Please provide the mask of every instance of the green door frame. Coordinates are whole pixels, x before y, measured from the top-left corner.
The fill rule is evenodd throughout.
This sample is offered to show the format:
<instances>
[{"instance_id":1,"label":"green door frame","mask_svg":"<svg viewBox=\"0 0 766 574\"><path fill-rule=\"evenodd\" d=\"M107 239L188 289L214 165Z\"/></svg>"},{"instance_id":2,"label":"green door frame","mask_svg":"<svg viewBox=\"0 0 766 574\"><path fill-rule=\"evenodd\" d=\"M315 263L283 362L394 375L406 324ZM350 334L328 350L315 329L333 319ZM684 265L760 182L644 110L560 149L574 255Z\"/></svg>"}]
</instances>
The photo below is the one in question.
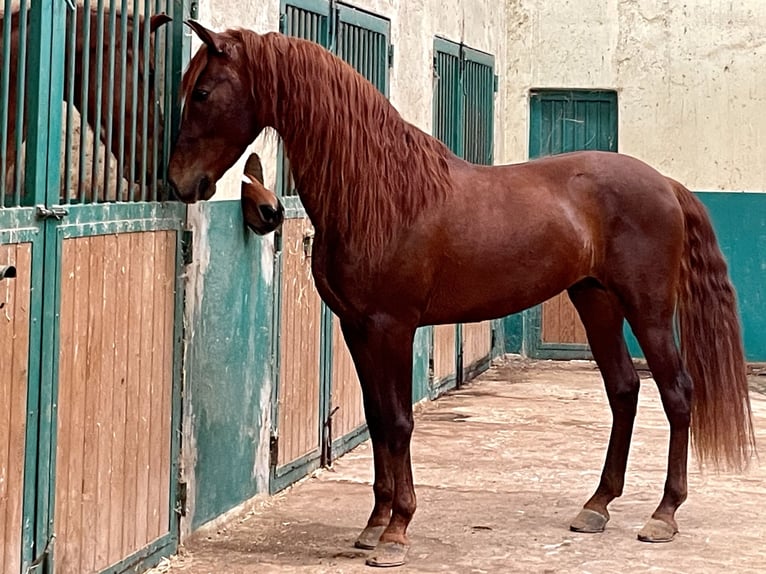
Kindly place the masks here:
<instances>
[{"instance_id":1,"label":"green door frame","mask_svg":"<svg viewBox=\"0 0 766 574\"><path fill-rule=\"evenodd\" d=\"M617 152L618 121L617 92L609 90L580 90L542 89L530 91L530 112L529 157L533 159L541 156L587 149L595 149ZM542 304L522 312L522 354L535 358L570 360L575 359L588 359L592 357L588 345L569 343L542 342ZM545 116L544 106L564 102L567 117L561 120L577 119L577 124L573 121L562 121L560 140L544 136L554 132L555 128ZM580 119L576 117L576 103L594 103L599 105L599 114L596 122L585 126L585 132L578 133L575 129L576 125L581 125Z\"/></svg>"}]
</instances>

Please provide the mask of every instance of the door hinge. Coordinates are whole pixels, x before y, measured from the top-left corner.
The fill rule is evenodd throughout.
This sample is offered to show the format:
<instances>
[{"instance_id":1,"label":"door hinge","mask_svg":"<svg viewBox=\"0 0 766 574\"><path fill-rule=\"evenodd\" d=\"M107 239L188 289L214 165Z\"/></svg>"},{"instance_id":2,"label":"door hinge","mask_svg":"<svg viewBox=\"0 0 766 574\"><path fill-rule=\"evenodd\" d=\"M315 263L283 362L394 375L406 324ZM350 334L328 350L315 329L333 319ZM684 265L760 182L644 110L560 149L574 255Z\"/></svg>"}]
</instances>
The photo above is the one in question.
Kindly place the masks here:
<instances>
[{"instance_id":1,"label":"door hinge","mask_svg":"<svg viewBox=\"0 0 766 574\"><path fill-rule=\"evenodd\" d=\"M286 33L286 15L284 14L280 14L279 21L279 31L282 35Z\"/></svg>"},{"instance_id":2,"label":"door hinge","mask_svg":"<svg viewBox=\"0 0 766 574\"><path fill-rule=\"evenodd\" d=\"M322 466L327 467L332 467L333 458L332 455L332 446L334 438L333 435L333 418L334 416L340 408L340 406L336 405L329 414L324 424L324 448Z\"/></svg>"},{"instance_id":3,"label":"door hinge","mask_svg":"<svg viewBox=\"0 0 766 574\"><path fill-rule=\"evenodd\" d=\"M179 480L177 484L177 492L176 499L175 512L180 516L187 516L188 486L186 480Z\"/></svg>"},{"instance_id":4,"label":"door hinge","mask_svg":"<svg viewBox=\"0 0 766 574\"><path fill-rule=\"evenodd\" d=\"M193 0L190 4L190 8L189 12L190 18L195 19L195 20L199 18L199 4L198 0Z\"/></svg>"},{"instance_id":5,"label":"door hinge","mask_svg":"<svg viewBox=\"0 0 766 574\"><path fill-rule=\"evenodd\" d=\"M390 44L388 48L388 66L389 68L393 68L394 62L394 55L395 51L394 46L393 44Z\"/></svg>"},{"instance_id":6,"label":"door hinge","mask_svg":"<svg viewBox=\"0 0 766 574\"><path fill-rule=\"evenodd\" d=\"M283 239L283 231L280 229L275 231L274 238L274 254L278 254L282 251Z\"/></svg>"},{"instance_id":7,"label":"door hinge","mask_svg":"<svg viewBox=\"0 0 766 574\"><path fill-rule=\"evenodd\" d=\"M48 208L43 205L36 205L36 216L40 219L55 219L59 221L64 217L68 215L68 210L60 206L56 206Z\"/></svg>"},{"instance_id":8,"label":"door hinge","mask_svg":"<svg viewBox=\"0 0 766 574\"><path fill-rule=\"evenodd\" d=\"M47 559L50 554L55 541L56 534L52 534L47 540L46 545L41 554L36 557L25 569L26 574L30 574L38 570L42 571L46 565ZM46 567L44 571L48 571Z\"/></svg>"},{"instance_id":9,"label":"door hinge","mask_svg":"<svg viewBox=\"0 0 766 574\"><path fill-rule=\"evenodd\" d=\"M193 259L193 231L189 229L183 229L181 239L182 256L183 264L188 265L192 263Z\"/></svg>"},{"instance_id":10,"label":"door hinge","mask_svg":"<svg viewBox=\"0 0 766 574\"><path fill-rule=\"evenodd\" d=\"M499 75L495 74L493 80L493 90L496 94L499 90Z\"/></svg>"}]
</instances>

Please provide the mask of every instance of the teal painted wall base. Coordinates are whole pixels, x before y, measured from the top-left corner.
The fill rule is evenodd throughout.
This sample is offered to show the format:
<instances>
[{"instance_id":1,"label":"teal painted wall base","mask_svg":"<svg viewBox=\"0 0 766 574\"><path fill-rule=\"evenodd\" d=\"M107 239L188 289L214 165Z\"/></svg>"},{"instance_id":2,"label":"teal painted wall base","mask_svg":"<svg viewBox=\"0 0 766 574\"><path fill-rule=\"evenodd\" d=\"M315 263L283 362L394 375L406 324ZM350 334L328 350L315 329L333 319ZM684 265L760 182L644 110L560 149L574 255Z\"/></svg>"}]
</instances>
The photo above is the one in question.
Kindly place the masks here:
<instances>
[{"instance_id":1,"label":"teal painted wall base","mask_svg":"<svg viewBox=\"0 0 766 574\"><path fill-rule=\"evenodd\" d=\"M273 290L266 273L261 269L262 249L272 249L271 244L243 228L240 201L199 202L195 207L199 215L190 217L190 223L196 223L193 241L195 262L197 266L195 293L187 293L187 332L186 385L193 437L187 449L193 450L193 510L191 525L194 529L259 493L259 483L254 473L259 459L266 462L263 474L268 478L268 441L264 446L262 425L270 406ZM267 481L261 488L268 488Z\"/></svg>"}]
</instances>

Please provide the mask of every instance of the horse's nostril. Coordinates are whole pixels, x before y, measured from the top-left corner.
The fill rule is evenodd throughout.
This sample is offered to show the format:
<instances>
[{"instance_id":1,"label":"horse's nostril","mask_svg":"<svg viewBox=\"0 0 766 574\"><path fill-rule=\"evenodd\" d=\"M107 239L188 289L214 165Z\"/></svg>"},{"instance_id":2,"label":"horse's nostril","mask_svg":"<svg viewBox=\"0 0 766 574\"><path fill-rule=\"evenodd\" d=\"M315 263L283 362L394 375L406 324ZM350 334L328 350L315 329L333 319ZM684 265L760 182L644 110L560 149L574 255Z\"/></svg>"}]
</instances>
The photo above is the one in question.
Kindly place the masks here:
<instances>
[{"instance_id":1,"label":"horse's nostril","mask_svg":"<svg viewBox=\"0 0 766 574\"><path fill-rule=\"evenodd\" d=\"M210 187L210 180L207 176L203 176L199 182L198 187L198 198L204 198Z\"/></svg>"},{"instance_id":2,"label":"horse's nostril","mask_svg":"<svg viewBox=\"0 0 766 574\"><path fill-rule=\"evenodd\" d=\"M263 219L267 222L271 222L275 220L278 216L278 211L271 206L266 204L259 205L259 210Z\"/></svg>"}]
</instances>

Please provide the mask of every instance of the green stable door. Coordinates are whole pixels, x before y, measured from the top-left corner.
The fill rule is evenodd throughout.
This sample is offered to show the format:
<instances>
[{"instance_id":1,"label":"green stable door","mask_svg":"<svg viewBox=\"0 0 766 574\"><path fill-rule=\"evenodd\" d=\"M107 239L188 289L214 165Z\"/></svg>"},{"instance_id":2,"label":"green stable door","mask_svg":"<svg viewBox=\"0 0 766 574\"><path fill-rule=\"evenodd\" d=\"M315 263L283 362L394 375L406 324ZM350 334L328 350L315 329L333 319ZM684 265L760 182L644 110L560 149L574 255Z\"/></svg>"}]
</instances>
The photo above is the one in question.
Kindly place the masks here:
<instances>
[{"instance_id":1,"label":"green stable door","mask_svg":"<svg viewBox=\"0 0 766 574\"><path fill-rule=\"evenodd\" d=\"M131 10L148 16L161 10L176 18L153 31L128 14L128 2L105 7L102 1L79 7L53 0L20 3L28 18L11 17L6 9L0 34L0 366L0 572L66 573L139 571L174 551L179 537L176 504L180 420L182 232L186 206L161 201L164 170L178 110L175 98L183 63L183 3L172 0L131 4Z\"/></svg>"},{"instance_id":2,"label":"green stable door","mask_svg":"<svg viewBox=\"0 0 766 574\"><path fill-rule=\"evenodd\" d=\"M590 150L617 151L617 138L618 122L616 93L611 91L561 90L534 90L530 95L530 128L529 151L530 159L580 150ZM519 315L506 318L506 335L510 341L520 341L519 332L523 322L523 351L530 357L568 359L589 358L590 354L584 328L567 294L563 293ZM519 349L505 347L517 352Z\"/></svg>"}]
</instances>

